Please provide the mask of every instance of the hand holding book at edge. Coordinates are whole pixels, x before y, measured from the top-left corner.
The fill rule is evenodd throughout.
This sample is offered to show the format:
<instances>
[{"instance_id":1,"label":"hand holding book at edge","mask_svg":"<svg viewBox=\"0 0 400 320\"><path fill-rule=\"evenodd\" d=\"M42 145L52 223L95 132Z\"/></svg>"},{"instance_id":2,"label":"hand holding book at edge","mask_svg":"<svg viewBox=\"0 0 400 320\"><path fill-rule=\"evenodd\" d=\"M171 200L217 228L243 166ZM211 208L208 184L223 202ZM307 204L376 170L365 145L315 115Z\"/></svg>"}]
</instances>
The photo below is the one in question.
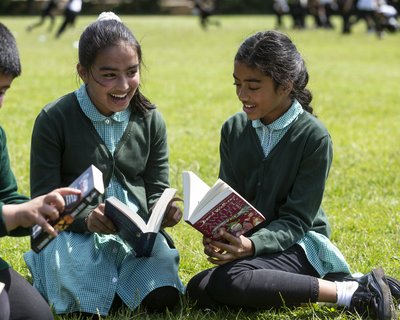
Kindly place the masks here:
<instances>
[{"instance_id":1,"label":"hand holding book at edge","mask_svg":"<svg viewBox=\"0 0 400 320\"><path fill-rule=\"evenodd\" d=\"M26 228L31 227L36 224L41 226L45 231L53 236L57 236L57 231L47 222L56 220L64 209L65 203L63 196L71 194L78 195L80 194L80 190L71 188L58 188L47 194L34 198L27 202L18 204L8 204L3 206L3 216L7 230L10 231L20 226Z\"/></svg>"},{"instance_id":2,"label":"hand holding book at edge","mask_svg":"<svg viewBox=\"0 0 400 320\"><path fill-rule=\"evenodd\" d=\"M92 233L95 232L101 234L113 234L117 233L117 229L113 223L104 213L105 204L101 203L98 207L93 210L86 218L86 230Z\"/></svg>"},{"instance_id":3,"label":"hand holding book at edge","mask_svg":"<svg viewBox=\"0 0 400 320\"><path fill-rule=\"evenodd\" d=\"M183 215L182 211L178 205L177 206L177 201L184 201L178 197L174 197L170 202L166 210L163 221L161 226L162 228L171 227L175 226L181 220Z\"/></svg>"},{"instance_id":4,"label":"hand holding book at edge","mask_svg":"<svg viewBox=\"0 0 400 320\"><path fill-rule=\"evenodd\" d=\"M237 237L222 229L221 228L218 232L221 237L227 241L227 243L213 240L204 236L203 238L204 252L208 257L207 260L212 263L217 265L221 265L235 260L254 255L254 246L252 241L248 238L243 235Z\"/></svg>"}]
</instances>

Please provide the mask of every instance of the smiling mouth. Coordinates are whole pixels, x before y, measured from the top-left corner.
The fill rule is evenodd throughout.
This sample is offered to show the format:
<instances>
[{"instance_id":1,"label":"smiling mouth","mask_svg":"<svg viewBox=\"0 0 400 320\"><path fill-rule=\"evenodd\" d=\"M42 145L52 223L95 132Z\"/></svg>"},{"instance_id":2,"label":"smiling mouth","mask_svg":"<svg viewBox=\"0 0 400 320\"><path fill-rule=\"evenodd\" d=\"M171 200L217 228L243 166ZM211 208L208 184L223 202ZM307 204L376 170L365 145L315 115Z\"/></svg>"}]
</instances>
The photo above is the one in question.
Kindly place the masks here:
<instances>
[{"instance_id":1,"label":"smiling mouth","mask_svg":"<svg viewBox=\"0 0 400 320\"><path fill-rule=\"evenodd\" d=\"M127 94L119 94L121 95L115 94L110 94L113 98L118 99L125 99L127 96Z\"/></svg>"},{"instance_id":2,"label":"smiling mouth","mask_svg":"<svg viewBox=\"0 0 400 320\"><path fill-rule=\"evenodd\" d=\"M255 105L248 105L244 104L243 106L248 109L255 108Z\"/></svg>"}]
</instances>

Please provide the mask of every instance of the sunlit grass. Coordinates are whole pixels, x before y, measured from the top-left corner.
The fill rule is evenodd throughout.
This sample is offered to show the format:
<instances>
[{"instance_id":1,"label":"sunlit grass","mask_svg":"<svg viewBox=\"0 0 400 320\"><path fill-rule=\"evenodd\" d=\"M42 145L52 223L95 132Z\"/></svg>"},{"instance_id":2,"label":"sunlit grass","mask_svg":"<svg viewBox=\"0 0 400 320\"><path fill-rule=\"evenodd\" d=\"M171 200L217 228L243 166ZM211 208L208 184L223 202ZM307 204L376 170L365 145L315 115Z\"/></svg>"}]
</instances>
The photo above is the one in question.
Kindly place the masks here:
<instances>
[{"instance_id":1,"label":"sunlit grass","mask_svg":"<svg viewBox=\"0 0 400 320\"><path fill-rule=\"evenodd\" d=\"M313 106L317 115L330 131L334 144L334 160L325 194L324 207L330 218L333 230L332 238L346 257L354 272L368 272L371 268L382 265L389 275L400 277L400 214L399 210L400 164L400 118L399 107L400 57L399 34L389 34L382 40L371 34L367 34L362 23L355 27L353 34L345 37L339 33L340 20L335 20L337 27L335 31L310 29L302 31L285 30L295 42L305 58L310 74L310 88L314 95ZM219 163L218 148L220 126L232 114L241 110L235 95L232 77L232 59L241 41L253 32L274 27L274 17L260 16L220 16L221 28L211 28L206 32L199 28L197 17L164 17L122 16L123 20L129 25L141 42L146 66L142 73L142 87L144 94L157 104L167 121L171 160L171 184L181 190L181 172L188 169L196 171L210 185L217 179ZM35 18L2 18L1 21L10 27L17 37L24 72L14 83L0 112L0 123L6 129L12 165L18 180L21 192L29 195L29 159L30 137L34 119L45 104L78 87L75 69L77 58L76 42L82 30L95 17L79 17L75 29L69 29L58 41L46 32L46 28L27 33L24 28ZM211 311L198 311L184 301L182 307L169 314L161 316L146 316L139 311L125 313L108 319L288 319L350 319L340 310L319 306L274 312L245 313L231 310ZM171 231L181 255L180 275L185 283L197 272L210 266L204 258L199 234L183 222ZM21 254L29 248L28 239L2 238L0 254L13 264L14 268L30 278Z\"/></svg>"}]
</instances>

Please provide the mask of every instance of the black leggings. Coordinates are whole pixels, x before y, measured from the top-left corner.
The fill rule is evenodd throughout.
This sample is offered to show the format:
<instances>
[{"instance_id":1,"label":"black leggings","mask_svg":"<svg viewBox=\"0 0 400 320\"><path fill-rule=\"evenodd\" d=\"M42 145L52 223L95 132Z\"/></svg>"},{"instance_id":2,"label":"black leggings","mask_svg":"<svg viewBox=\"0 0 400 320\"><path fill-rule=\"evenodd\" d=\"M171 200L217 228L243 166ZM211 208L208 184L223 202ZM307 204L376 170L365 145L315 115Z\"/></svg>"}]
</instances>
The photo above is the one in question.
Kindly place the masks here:
<instances>
[{"instance_id":1,"label":"black leggings","mask_svg":"<svg viewBox=\"0 0 400 320\"><path fill-rule=\"evenodd\" d=\"M0 319L2 320L6 319L15 320L19 319L22 320L50 320L54 319L51 311L47 303L36 289L23 277L11 268L0 271L0 282L4 283L5 287L0 295Z\"/></svg>"},{"instance_id":2,"label":"black leggings","mask_svg":"<svg viewBox=\"0 0 400 320\"><path fill-rule=\"evenodd\" d=\"M298 244L283 252L242 259L214 268L203 271L193 277L187 285L187 295L196 302L199 307L237 306L246 309L265 309L284 306L295 306L303 303L316 302L319 294L318 274L308 261L302 248Z\"/></svg>"}]
</instances>

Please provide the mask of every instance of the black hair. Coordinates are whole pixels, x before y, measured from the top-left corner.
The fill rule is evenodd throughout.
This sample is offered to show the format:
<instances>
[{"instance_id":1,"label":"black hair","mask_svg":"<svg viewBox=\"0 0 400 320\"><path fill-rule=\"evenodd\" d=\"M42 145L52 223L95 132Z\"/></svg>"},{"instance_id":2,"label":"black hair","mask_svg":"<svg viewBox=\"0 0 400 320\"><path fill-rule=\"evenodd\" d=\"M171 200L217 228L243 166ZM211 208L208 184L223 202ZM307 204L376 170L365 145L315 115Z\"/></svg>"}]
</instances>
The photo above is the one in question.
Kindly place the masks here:
<instances>
[{"instance_id":1,"label":"black hair","mask_svg":"<svg viewBox=\"0 0 400 320\"><path fill-rule=\"evenodd\" d=\"M21 66L19 54L15 38L10 31L4 24L0 23L0 74L6 75L10 75L15 78L21 74Z\"/></svg>"},{"instance_id":2,"label":"black hair","mask_svg":"<svg viewBox=\"0 0 400 320\"><path fill-rule=\"evenodd\" d=\"M121 22L115 19L111 19L107 20L97 20L85 28L81 36L79 42L79 64L90 71L97 56L101 51L112 46L117 45L122 41L127 43L135 49L138 57L140 68L143 64L141 46L131 31ZM140 91L138 87L132 101L134 110L144 114L150 109L154 109L155 107Z\"/></svg>"},{"instance_id":3,"label":"black hair","mask_svg":"<svg viewBox=\"0 0 400 320\"><path fill-rule=\"evenodd\" d=\"M261 31L247 38L240 46L235 57L235 61L243 63L249 67L257 69L272 78L276 90L280 85L292 83L293 88L289 96L293 99L297 99L304 109L312 114L313 110L310 104L312 100L312 94L306 87L309 77L306 67L305 62L298 51L296 47L289 37L282 33L277 31Z\"/></svg>"}]
</instances>

